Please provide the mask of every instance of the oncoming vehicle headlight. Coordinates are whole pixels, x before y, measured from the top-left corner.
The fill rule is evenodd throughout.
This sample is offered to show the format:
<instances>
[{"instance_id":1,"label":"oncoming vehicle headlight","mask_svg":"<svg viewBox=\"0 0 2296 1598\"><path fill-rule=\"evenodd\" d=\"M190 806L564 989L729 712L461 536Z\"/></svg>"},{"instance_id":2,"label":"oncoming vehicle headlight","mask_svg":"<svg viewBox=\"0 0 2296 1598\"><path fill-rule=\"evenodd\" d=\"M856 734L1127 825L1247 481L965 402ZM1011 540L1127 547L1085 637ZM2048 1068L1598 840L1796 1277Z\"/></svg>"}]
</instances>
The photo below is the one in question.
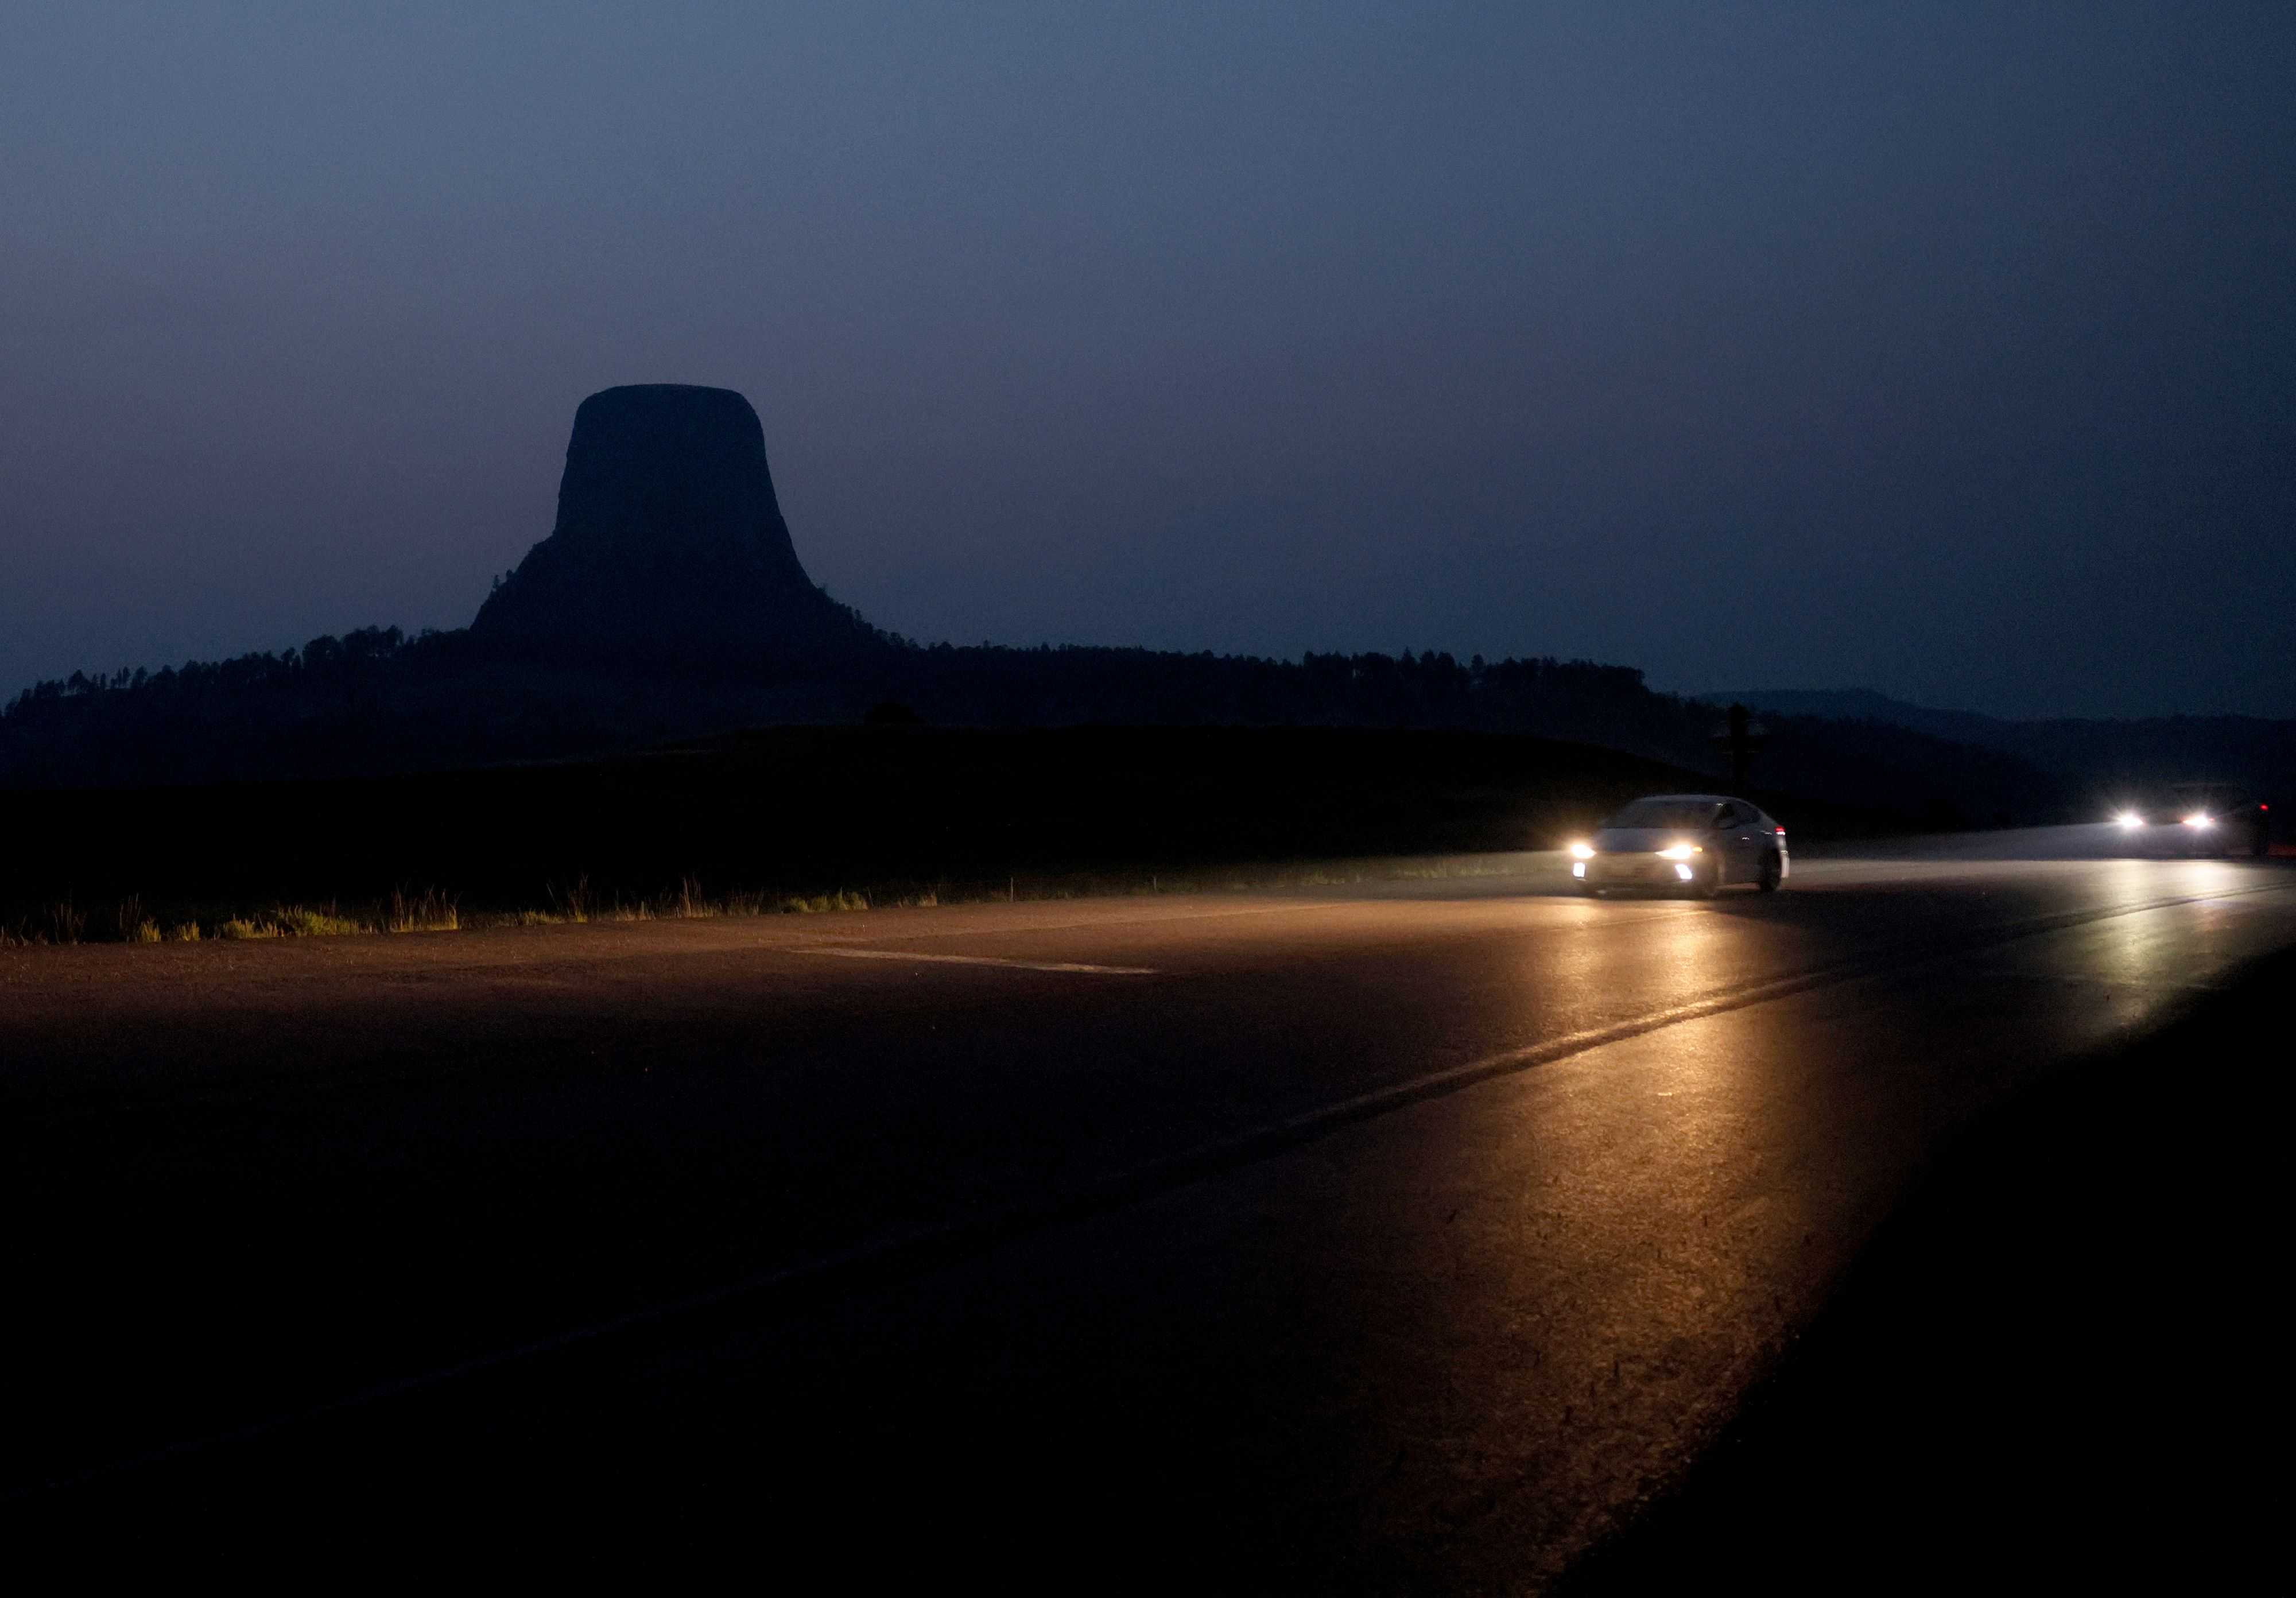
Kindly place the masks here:
<instances>
[{"instance_id":1,"label":"oncoming vehicle headlight","mask_svg":"<svg viewBox=\"0 0 2296 1598\"><path fill-rule=\"evenodd\" d=\"M1660 858L1675 861L1685 861L1703 851L1701 847L1683 842L1658 851Z\"/></svg>"},{"instance_id":2,"label":"oncoming vehicle headlight","mask_svg":"<svg viewBox=\"0 0 2296 1598\"><path fill-rule=\"evenodd\" d=\"M2116 815L2114 824L2125 830L2131 830L2143 825L2143 818L2135 811L2122 811Z\"/></svg>"},{"instance_id":3,"label":"oncoming vehicle headlight","mask_svg":"<svg viewBox=\"0 0 2296 1598\"><path fill-rule=\"evenodd\" d=\"M2203 813L2196 813L2184 817L2184 825L2197 829L2204 829L2212 824L2212 819Z\"/></svg>"},{"instance_id":4,"label":"oncoming vehicle headlight","mask_svg":"<svg viewBox=\"0 0 2296 1598\"><path fill-rule=\"evenodd\" d=\"M1585 842L1574 842L1569 846L1569 852L1573 858L1583 861L1593 857L1595 851L1591 845Z\"/></svg>"}]
</instances>

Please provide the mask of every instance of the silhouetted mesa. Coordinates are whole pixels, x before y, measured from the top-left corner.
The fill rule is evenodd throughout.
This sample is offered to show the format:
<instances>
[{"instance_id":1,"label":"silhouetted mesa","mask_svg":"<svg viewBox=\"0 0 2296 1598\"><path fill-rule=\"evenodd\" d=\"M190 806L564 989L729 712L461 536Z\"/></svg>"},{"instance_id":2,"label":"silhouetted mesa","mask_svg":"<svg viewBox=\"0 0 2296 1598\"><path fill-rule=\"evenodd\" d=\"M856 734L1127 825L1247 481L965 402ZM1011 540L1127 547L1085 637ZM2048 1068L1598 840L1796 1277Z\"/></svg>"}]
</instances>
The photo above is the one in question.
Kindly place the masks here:
<instances>
[{"instance_id":1,"label":"silhouetted mesa","mask_svg":"<svg viewBox=\"0 0 2296 1598\"><path fill-rule=\"evenodd\" d=\"M609 389L586 398L577 412L561 486L555 526L483 604L472 627L474 641L502 652L598 664L788 663L851 654L876 643L873 629L811 582L798 559L772 485L759 421L745 397L731 390L684 385L643 385Z\"/></svg>"}]
</instances>

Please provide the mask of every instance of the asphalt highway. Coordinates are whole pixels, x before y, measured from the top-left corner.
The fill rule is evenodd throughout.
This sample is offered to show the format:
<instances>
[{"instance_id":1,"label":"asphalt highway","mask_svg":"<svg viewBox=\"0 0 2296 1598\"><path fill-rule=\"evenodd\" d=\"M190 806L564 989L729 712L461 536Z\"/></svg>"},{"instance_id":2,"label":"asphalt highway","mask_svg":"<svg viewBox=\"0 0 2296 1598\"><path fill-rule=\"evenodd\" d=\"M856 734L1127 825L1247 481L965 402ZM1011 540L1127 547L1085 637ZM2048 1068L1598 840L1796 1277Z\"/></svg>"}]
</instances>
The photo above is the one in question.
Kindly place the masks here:
<instances>
[{"instance_id":1,"label":"asphalt highway","mask_svg":"<svg viewBox=\"0 0 2296 1598\"><path fill-rule=\"evenodd\" d=\"M1056 1572L1086 1547L1101 1572L1185 1574L1211 1586L1520 1592L1548 1585L1691 1465L1825 1298L1940 1144L2014 1094L2160 1028L2296 938L2296 873L2271 862L1915 858L1804 862L1779 896L1594 902L1568 895L1556 859L1485 861L1481 874L1300 890L244 944L18 950L0 955L0 1149L15 1385L0 1478L19 1521L154 1526L152 1506L197 1504L208 1535L256 1534L285 1501L339 1530L679 1525L688 1540L754 1537L849 1565Z\"/></svg>"}]
</instances>

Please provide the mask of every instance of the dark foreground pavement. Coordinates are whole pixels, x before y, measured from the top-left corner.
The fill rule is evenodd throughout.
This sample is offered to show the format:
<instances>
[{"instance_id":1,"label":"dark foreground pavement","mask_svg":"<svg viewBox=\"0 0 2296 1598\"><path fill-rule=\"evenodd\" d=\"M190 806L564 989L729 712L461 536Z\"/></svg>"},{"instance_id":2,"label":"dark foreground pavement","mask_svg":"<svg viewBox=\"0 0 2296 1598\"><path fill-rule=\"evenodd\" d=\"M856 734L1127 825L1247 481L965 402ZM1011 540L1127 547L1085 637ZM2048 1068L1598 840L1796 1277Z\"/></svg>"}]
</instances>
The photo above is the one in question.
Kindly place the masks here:
<instances>
[{"instance_id":1,"label":"dark foreground pavement","mask_svg":"<svg viewBox=\"0 0 2296 1598\"><path fill-rule=\"evenodd\" d=\"M1956 1141L1849 1274L1841 1291L1687 1479L1564 1584L1574 1598L1703 1587L1805 1593L1903 1588L2234 1592L2286 1588L2291 1561L2284 1532L2291 1391L2288 1338L2290 1025L2296 958L2281 955L2164 1032L2038 1086Z\"/></svg>"},{"instance_id":2,"label":"dark foreground pavement","mask_svg":"<svg viewBox=\"0 0 2296 1598\"><path fill-rule=\"evenodd\" d=\"M1777 898L1599 905L1540 894L1540 877L1351 889L1319 900L1244 897L208 949L35 951L0 969L12 1389L4 1460L11 1531L102 1556L181 1561L187 1549L442 1558L476 1540L525 1563L738 1554L761 1572L1251 1589L1535 1591L1610 1542L1597 1571L1792 1556L1817 1535L1790 1504L1764 1501L1778 1532L1717 1543L1742 1519L1699 1479L1651 1533L1614 1539L1730 1430L1751 1393L1816 1390L1798 1372L1852 1262L1972 1127L2038 1090L2130 1105L2128 1167L2174 1173L2260 1140L2237 1069L2109 1064L2296 942L2296 878L2218 861L1820 866ZM2092 1258L2130 1304L2190 1299L2195 1256L2161 1246L2177 1210L2106 1201ZM2181 1346L2090 1389L2120 1425L2156 1403ZM1986 1422L1980 1405L1969 1452L2014 1451ZM1833 1524L1861 1500L1821 1470Z\"/></svg>"}]
</instances>

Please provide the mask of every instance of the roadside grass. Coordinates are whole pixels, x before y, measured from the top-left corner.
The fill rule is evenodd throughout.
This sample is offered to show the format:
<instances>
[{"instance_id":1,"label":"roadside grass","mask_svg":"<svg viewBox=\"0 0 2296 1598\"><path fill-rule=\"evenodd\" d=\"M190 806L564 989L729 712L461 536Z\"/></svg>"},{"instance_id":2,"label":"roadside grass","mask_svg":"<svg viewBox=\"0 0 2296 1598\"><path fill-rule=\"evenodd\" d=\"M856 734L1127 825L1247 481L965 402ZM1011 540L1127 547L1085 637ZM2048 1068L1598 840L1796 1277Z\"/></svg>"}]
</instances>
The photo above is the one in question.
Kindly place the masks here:
<instances>
[{"instance_id":1,"label":"roadside grass","mask_svg":"<svg viewBox=\"0 0 2296 1598\"><path fill-rule=\"evenodd\" d=\"M135 895L121 902L111 915L94 921L67 904L49 906L36 914L0 923L0 948L68 946L86 942L152 944L368 935L400 931L455 930L461 923L454 899L434 891L411 897L399 895L369 911L346 911L332 902L318 906L283 904L257 908L236 906L171 906L164 917Z\"/></svg>"},{"instance_id":2,"label":"roadside grass","mask_svg":"<svg viewBox=\"0 0 2296 1598\"><path fill-rule=\"evenodd\" d=\"M852 913L878 909L1325 888L1382 881L1431 881L1508 874L1521 870L1521 856L1400 856L1180 870L1103 870L1014 874L990 880L900 881L794 892L770 889L714 890L691 874L660 893L602 892L582 874L547 888L543 905L467 906L457 893L438 888L400 889L376 903L150 904L134 894L93 917L67 898L0 922L0 948L53 947L86 942L180 943L446 932L475 930Z\"/></svg>"}]
</instances>

